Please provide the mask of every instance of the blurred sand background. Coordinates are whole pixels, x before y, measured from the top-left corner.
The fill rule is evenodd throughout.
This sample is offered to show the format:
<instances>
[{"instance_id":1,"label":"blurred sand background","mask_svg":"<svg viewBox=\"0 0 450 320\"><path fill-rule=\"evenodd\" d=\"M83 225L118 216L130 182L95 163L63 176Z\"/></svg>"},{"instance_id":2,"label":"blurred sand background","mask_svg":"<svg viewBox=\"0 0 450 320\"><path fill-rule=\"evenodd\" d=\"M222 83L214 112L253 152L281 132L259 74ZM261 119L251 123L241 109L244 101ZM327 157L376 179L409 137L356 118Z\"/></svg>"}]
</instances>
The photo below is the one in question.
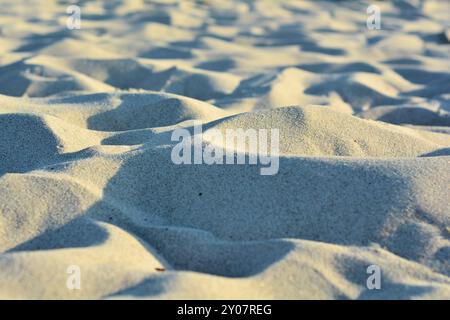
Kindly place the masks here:
<instances>
[{"instance_id":1,"label":"blurred sand background","mask_svg":"<svg viewBox=\"0 0 450 320\"><path fill-rule=\"evenodd\" d=\"M238 299L423 299L450 298L450 2L442 0L414 1L205 1L50 1L0 0L0 298L15 299L141 298ZM195 119L209 128L280 129L280 166L278 175L261 176L257 165L175 165L171 160L171 132L178 127L190 128ZM366 8L373 3L381 8L381 30L368 30ZM66 9L71 3L81 7L81 29L68 30ZM369 290L366 284L370 264L381 267L381 290ZM81 270L81 290L69 290L66 284L72 264Z\"/></svg>"}]
</instances>

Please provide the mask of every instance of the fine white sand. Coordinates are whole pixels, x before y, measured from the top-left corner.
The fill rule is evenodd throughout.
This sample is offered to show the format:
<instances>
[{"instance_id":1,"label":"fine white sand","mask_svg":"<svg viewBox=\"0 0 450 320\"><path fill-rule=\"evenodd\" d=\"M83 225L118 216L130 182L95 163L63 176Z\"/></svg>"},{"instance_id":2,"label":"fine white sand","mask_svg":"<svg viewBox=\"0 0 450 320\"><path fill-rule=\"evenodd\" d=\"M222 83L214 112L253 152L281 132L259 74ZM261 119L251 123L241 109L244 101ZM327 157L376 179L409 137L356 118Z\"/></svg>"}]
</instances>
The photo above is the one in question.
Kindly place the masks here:
<instances>
[{"instance_id":1,"label":"fine white sand","mask_svg":"<svg viewBox=\"0 0 450 320\"><path fill-rule=\"evenodd\" d=\"M376 1L382 12L382 30L366 29L368 1L219 1L78 1L82 11L81 30L66 29L66 4L62 1L1 1L0 8L0 298L25 299L131 298L248 299L425 299L450 298L450 2L440 0ZM175 165L171 159L173 129L182 127L191 130L195 120L207 129L279 129L280 158L278 175L262 176L258 165ZM381 271L381 290L370 290L366 285L368 266L377 264ZM69 266L79 266L82 288L71 290L66 286Z\"/></svg>"}]
</instances>

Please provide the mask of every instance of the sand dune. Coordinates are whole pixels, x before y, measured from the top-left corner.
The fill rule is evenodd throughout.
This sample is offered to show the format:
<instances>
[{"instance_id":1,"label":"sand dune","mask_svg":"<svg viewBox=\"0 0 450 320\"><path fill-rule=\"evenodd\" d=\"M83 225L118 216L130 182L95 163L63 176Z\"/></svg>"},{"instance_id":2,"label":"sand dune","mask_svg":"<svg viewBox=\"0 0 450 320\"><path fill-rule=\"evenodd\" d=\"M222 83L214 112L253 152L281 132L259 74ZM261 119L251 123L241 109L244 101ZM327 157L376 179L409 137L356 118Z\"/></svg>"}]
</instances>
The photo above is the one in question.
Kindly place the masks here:
<instances>
[{"instance_id":1,"label":"sand dune","mask_svg":"<svg viewBox=\"0 0 450 320\"><path fill-rule=\"evenodd\" d=\"M82 29L66 29L66 5L58 1L2 2L0 9L0 170L0 298L17 299L143 298L158 299L450 299L450 128L450 96L449 3L437 0L376 2L382 10L382 30L366 29L367 1L122 1L103 2L81 1ZM202 153L212 146L231 147L208 139L213 131L225 135L228 130L279 130L279 171L273 175L259 175L262 165L174 164L172 151L177 144L172 135L179 128L192 133L200 123L203 127ZM381 267L381 290L371 290L366 284L370 265ZM66 284L73 266L81 271L81 288L72 290ZM243 151L231 148L237 156Z\"/></svg>"}]
</instances>

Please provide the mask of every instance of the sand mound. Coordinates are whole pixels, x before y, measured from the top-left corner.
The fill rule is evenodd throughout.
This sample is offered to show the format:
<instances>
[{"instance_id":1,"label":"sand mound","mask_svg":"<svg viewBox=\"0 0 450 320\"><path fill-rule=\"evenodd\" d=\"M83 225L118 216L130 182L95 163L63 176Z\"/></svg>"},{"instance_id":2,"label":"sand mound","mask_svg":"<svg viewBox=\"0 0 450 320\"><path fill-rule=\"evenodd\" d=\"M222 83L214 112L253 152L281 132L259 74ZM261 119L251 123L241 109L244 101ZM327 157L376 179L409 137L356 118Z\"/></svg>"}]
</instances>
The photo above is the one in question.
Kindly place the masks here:
<instances>
[{"instance_id":1,"label":"sand mound","mask_svg":"<svg viewBox=\"0 0 450 320\"><path fill-rule=\"evenodd\" d=\"M0 145L0 154L1 160L0 169L0 173L11 172L22 172L27 171L57 160L59 155L79 151L88 147L98 145L102 139L102 135L97 133L79 128L66 123L60 119L50 116L41 117L31 114L20 113L16 114L0 114L0 133L4 139Z\"/></svg>"},{"instance_id":2,"label":"sand mound","mask_svg":"<svg viewBox=\"0 0 450 320\"><path fill-rule=\"evenodd\" d=\"M63 126L79 127L71 130L88 129L102 131L124 131L173 125L188 120L195 120L206 122L225 117L230 113L207 103L186 97L176 95L153 92L130 93L126 92L117 92L111 94L107 93L82 95L74 95L69 97L34 99L19 99L0 95L0 114L18 111L54 117L64 120ZM58 126L57 121L53 121L53 125Z\"/></svg>"},{"instance_id":3,"label":"sand mound","mask_svg":"<svg viewBox=\"0 0 450 320\"><path fill-rule=\"evenodd\" d=\"M105 84L86 77L81 74L77 74L42 64L34 64L32 59L23 61L17 62L0 68L0 93L11 96L19 96L26 95L32 97L44 97L64 91L112 91L111 87Z\"/></svg>"},{"instance_id":4,"label":"sand mound","mask_svg":"<svg viewBox=\"0 0 450 320\"><path fill-rule=\"evenodd\" d=\"M404 106L400 107L394 106L390 106L380 107L360 113L359 116L363 118L378 120L394 124L411 124L423 126L450 126L450 117L447 115L440 112L438 108L431 106L430 108L426 108L424 104L419 106L410 106L408 107Z\"/></svg>"},{"instance_id":5,"label":"sand mound","mask_svg":"<svg viewBox=\"0 0 450 320\"><path fill-rule=\"evenodd\" d=\"M307 107L288 107L276 109L271 111L241 114L217 121L206 126L221 131L224 137L227 129L235 129L239 128L244 130L253 129L278 129L280 136L280 152L287 155L308 156L342 156L365 157L415 157L436 151L450 146L450 139L447 135L443 135L404 128L373 121L365 120L319 106L309 106Z\"/></svg>"},{"instance_id":6,"label":"sand mound","mask_svg":"<svg viewBox=\"0 0 450 320\"><path fill-rule=\"evenodd\" d=\"M90 129L105 131L119 131L140 129L145 128L166 126L188 120L199 120L206 121L223 117L227 113L215 107L196 100L169 95L161 95L157 94L151 95L145 94L144 96L137 94L124 94L120 96L121 102L118 106L110 110L98 113L92 116L88 120L88 125Z\"/></svg>"},{"instance_id":7,"label":"sand mound","mask_svg":"<svg viewBox=\"0 0 450 320\"><path fill-rule=\"evenodd\" d=\"M239 82L239 77L207 71L191 70L185 68L173 67L165 68L158 63L143 65L131 59L125 60L75 60L67 62L67 65L75 70L120 89L139 88L150 90L160 90L194 98L204 100L221 97L232 92L236 87Z\"/></svg>"},{"instance_id":8,"label":"sand mound","mask_svg":"<svg viewBox=\"0 0 450 320\"><path fill-rule=\"evenodd\" d=\"M35 249L44 248L49 243L61 238L61 234L55 233L42 240L45 245L32 247L35 251L27 251L10 254L4 254L0 259L0 275L3 285L0 291L0 297L12 299L36 298L52 298L56 297L68 299L98 297L98 288L103 287L103 295L117 293L121 288L135 285L160 269L164 269L164 262L159 260L158 256L148 248L137 238L112 225L85 219L70 225L73 229L66 239L71 239L74 234L78 237L85 236L82 243L76 243L70 250L54 247L49 250L40 251ZM55 266L73 260L75 268L86 271L86 276L83 282L83 291L74 291L68 290L65 284L67 280L66 268L60 270ZM59 283L64 285L54 286L51 290L48 286L37 286L33 284L36 278L47 283ZM20 279L8 276L18 272L24 275ZM114 280L110 279L111 274L119 275ZM81 248L77 245L89 246L89 249ZM63 241L62 247L66 248L67 241ZM97 272L101 269L102 276ZM131 271L127 266L133 266ZM104 267L99 269L100 264Z\"/></svg>"}]
</instances>

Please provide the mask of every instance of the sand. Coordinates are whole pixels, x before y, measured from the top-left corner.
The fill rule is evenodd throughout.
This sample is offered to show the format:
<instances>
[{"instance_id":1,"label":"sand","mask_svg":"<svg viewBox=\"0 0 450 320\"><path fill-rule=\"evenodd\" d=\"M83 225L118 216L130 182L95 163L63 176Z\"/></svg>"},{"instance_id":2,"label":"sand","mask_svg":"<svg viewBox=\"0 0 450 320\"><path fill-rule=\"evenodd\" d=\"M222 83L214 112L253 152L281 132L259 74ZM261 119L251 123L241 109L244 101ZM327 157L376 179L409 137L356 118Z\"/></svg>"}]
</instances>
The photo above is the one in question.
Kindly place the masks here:
<instances>
[{"instance_id":1,"label":"sand","mask_svg":"<svg viewBox=\"0 0 450 320\"><path fill-rule=\"evenodd\" d=\"M450 3L441 0L377 1L382 13L382 30L366 29L368 1L137 1L79 2L82 14L81 29L66 29L66 4L59 1L10 1L0 3L0 299L450 299ZM279 130L279 171L273 175L260 175L261 164L215 164L177 165L172 161L173 132L182 128L190 131L202 123L205 139L202 151L210 144L207 133L241 129ZM381 289L368 287L368 267L375 265L381 270ZM67 285L79 270L78 286Z\"/></svg>"}]
</instances>

